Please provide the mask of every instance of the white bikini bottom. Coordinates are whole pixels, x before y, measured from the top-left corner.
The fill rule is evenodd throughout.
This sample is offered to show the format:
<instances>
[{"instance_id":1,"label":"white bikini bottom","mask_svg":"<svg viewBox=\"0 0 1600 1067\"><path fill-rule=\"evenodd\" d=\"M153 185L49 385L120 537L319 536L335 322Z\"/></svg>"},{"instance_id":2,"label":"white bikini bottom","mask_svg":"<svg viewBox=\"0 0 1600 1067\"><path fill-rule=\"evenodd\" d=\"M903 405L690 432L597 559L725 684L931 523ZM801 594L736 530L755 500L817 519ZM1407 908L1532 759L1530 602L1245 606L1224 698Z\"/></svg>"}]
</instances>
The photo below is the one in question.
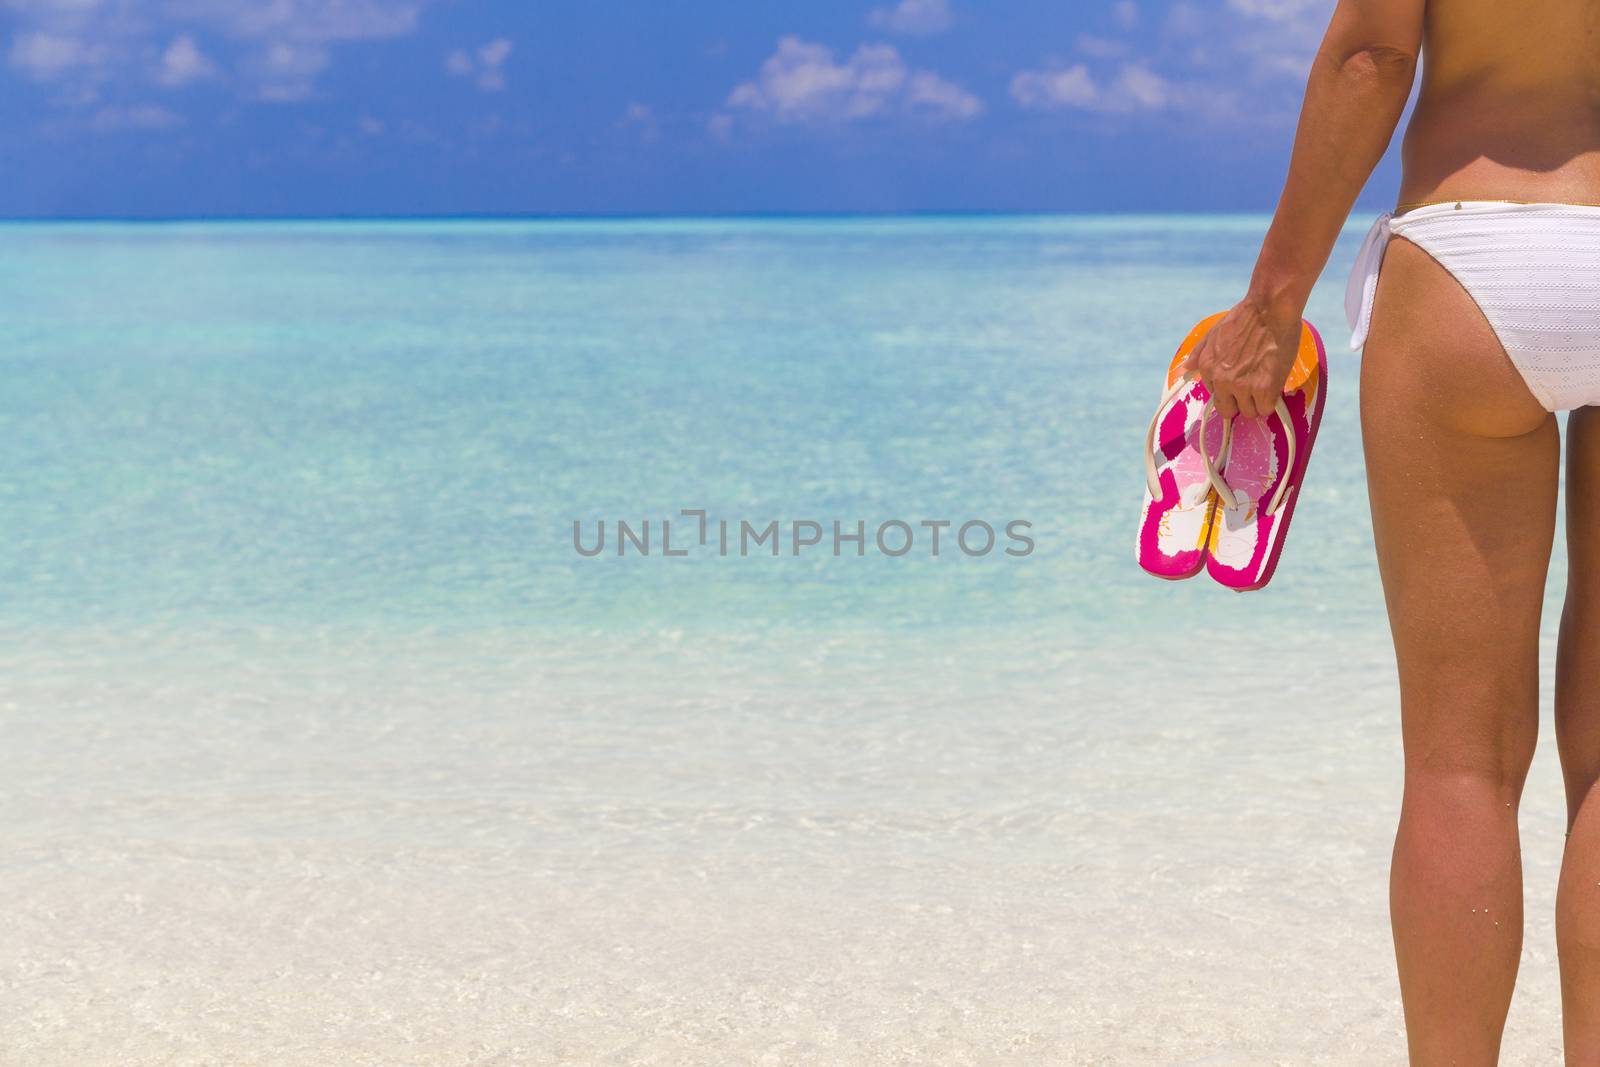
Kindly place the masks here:
<instances>
[{"instance_id":1,"label":"white bikini bottom","mask_svg":"<svg viewBox=\"0 0 1600 1067\"><path fill-rule=\"evenodd\" d=\"M1532 393L1547 410L1556 411L1600 403L1600 207L1465 201L1419 207L1398 216L1386 213L1377 220L1362 246L1346 295L1346 310L1353 333L1351 347L1358 350L1366 343L1383 256L1391 236L1401 236L1419 246L1451 273L1478 305Z\"/></svg>"}]
</instances>

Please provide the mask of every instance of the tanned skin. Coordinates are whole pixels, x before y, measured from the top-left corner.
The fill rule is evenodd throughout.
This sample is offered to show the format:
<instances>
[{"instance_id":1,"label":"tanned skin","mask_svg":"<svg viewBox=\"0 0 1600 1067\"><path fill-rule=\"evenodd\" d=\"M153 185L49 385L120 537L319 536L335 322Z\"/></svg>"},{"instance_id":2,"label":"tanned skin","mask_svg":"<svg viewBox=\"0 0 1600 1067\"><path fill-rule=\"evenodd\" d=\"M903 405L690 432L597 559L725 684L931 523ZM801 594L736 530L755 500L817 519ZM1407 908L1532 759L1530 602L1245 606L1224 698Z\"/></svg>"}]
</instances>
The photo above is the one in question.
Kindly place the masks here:
<instances>
[{"instance_id":1,"label":"tanned skin","mask_svg":"<svg viewBox=\"0 0 1600 1067\"><path fill-rule=\"evenodd\" d=\"M1522 947L1522 886L1517 811L1538 728L1538 635L1546 575L1555 529L1560 443L1556 419L1533 398L1473 299L1427 253L1397 237L1385 261L1361 373L1361 412L1375 542L1399 667L1405 784L1391 871L1391 917L1412 1065L1495 1065ZM1295 355L1306 300L1359 193L1392 137L1425 57L1418 104L1406 134L1400 206L1473 199L1600 204L1600 0L1339 0L1310 76L1286 186L1245 295L1196 352L1197 366L1224 416L1270 413ZM1568 419L1567 524L1569 575L1557 660L1556 735L1565 780L1569 830L1556 907L1567 1064L1600 1067L1600 674L1600 414L1584 407Z\"/></svg>"}]
</instances>

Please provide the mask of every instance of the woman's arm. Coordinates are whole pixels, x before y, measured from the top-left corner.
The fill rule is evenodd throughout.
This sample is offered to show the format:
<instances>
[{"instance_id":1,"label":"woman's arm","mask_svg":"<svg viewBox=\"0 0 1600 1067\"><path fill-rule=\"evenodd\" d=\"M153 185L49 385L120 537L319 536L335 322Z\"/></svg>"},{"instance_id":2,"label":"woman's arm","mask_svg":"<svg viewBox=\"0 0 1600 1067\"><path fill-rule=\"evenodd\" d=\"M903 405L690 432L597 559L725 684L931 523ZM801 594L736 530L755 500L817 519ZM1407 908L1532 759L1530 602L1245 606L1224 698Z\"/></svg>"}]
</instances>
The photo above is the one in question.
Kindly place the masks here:
<instances>
[{"instance_id":1,"label":"woman's arm","mask_svg":"<svg viewBox=\"0 0 1600 1067\"><path fill-rule=\"evenodd\" d=\"M1266 415L1274 409L1297 350L1304 307L1359 193L1388 146L1410 94L1422 41L1425 0L1340 0L1311 70L1285 188L1262 248L1246 296L1209 334L1195 353L1195 365L1214 397L1222 417Z\"/></svg>"}]
</instances>

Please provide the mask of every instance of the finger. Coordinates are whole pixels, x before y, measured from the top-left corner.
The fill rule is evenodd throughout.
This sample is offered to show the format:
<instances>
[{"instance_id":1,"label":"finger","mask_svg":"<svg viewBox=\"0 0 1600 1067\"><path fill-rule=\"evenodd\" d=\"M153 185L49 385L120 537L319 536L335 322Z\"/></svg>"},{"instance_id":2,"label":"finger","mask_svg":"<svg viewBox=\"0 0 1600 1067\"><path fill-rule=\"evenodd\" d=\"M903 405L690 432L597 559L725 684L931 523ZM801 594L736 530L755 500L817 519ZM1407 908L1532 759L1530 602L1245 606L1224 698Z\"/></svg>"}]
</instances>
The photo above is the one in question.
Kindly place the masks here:
<instances>
[{"instance_id":1,"label":"finger","mask_svg":"<svg viewBox=\"0 0 1600 1067\"><path fill-rule=\"evenodd\" d=\"M1255 404L1259 413L1264 416L1274 411L1281 395L1270 391L1258 393L1255 399Z\"/></svg>"},{"instance_id":2,"label":"finger","mask_svg":"<svg viewBox=\"0 0 1600 1067\"><path fill-rule=\"evenodd\" d=\"M1237 407L1241 416L1246 419L1252 419L1256 418L1258 414L1253 397L1249 394L1241 394L1238 398L1237 403Z\"/></svg>"},{"instance_id":3,"label":"finger","mask_svg":"<svg viewBox=\"0 0 1600 1067\"><path fill-rule=\"evenodd\" d=\"M1230 393L1214 394L1216 410L1221 419L1225 422L1233 418L1238 411L1238 406L1231 392Z\"/></svg>"}]
</instances>

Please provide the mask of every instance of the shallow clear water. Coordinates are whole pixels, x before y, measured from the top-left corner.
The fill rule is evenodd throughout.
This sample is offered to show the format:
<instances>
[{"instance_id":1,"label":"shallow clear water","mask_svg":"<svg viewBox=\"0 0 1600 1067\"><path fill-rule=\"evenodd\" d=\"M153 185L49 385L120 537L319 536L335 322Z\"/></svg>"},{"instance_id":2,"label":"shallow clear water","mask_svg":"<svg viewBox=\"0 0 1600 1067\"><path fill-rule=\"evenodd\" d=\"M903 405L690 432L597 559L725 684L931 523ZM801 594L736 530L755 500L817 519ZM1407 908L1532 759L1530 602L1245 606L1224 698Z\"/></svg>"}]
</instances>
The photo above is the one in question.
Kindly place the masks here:
<instances>
[{"instance_id":1,"label":"shallow clear water","mask_svg":"<svg viewBox=\"0 0 1600 1067\"><path fill-rule=\"evenodd\" d=\"M1332 397L1287 554L1271 589L1248 597L1145 578L1131 562L1143 427L1175 341L1243 286L1265 219L1163 217L0 226L6 474L0 487L0 892L14 904L0 952L0 1062L21 1064L872 1063L1396 1063L1403 1056L1382 885L1400 770L1394 687L1367 522L1356 416L1357 358L1344 352L1340 284L1362 227L1349 231L1309 312L1330 341ZM1548 913L1561 834L1560 797L1547 744L1526 799L1529 944L1505 1063L1551 1063L1560 1037ZM715 520L785 523L782 554L615 554L615 522L689 530L696 507ZM793 521L878 525L899 518L916 529L917 548L902 558L789 552ZM1031 555L926 553L923 520L1030 522ZM573 551L574 520L614 538L596 559Z\"/></svg>"}]
</instances>

